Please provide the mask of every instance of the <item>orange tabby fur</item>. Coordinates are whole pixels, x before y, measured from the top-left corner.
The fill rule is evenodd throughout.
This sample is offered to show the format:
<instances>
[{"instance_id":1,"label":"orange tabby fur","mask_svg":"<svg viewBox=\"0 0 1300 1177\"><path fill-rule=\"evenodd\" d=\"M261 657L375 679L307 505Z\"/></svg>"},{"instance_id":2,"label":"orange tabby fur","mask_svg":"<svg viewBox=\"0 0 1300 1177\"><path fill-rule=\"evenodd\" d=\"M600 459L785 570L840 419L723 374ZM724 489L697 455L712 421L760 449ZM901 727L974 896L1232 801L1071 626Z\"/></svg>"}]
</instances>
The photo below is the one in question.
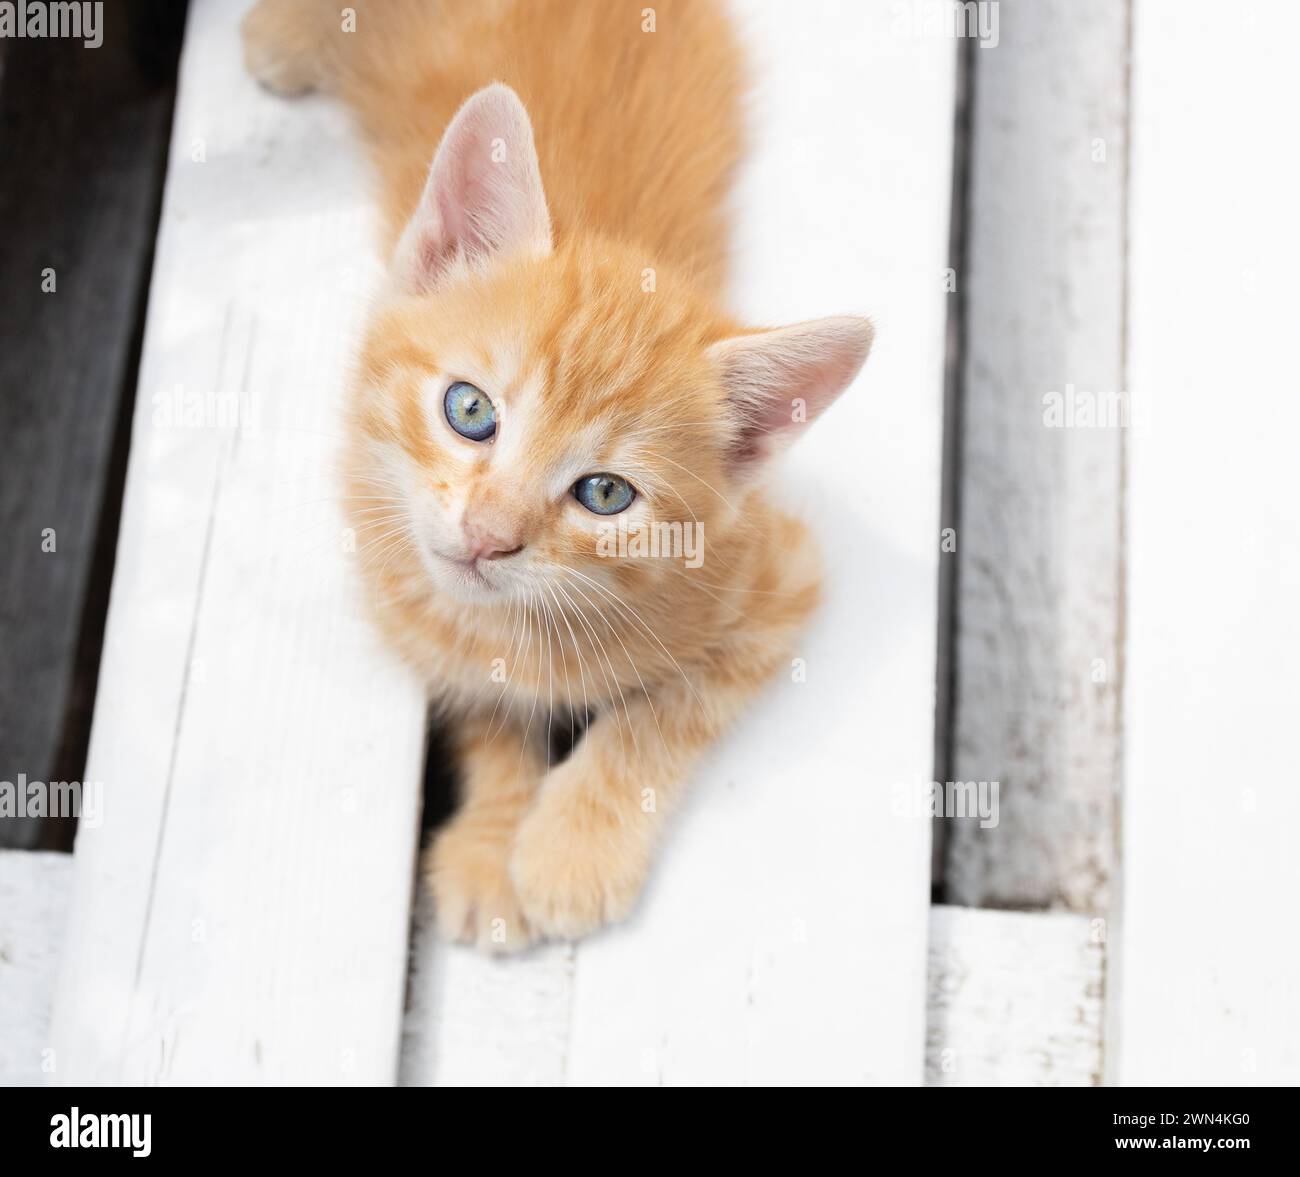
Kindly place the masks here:
<instances>
[{"instance_id":1,"label":"orange tabby fur","mask_svg":"<svg viewBox=\"0 0 1300 1177\"><path fill-rule=\"evenodd\" d=\"M871 341L865 321L844 318L775 333L748 332L715 305L727 258L723 203L739 147L740 60L731 29L714 0L660 0L649 32L638 0L398 0L357 4L356 31L341 30L338 5L324 0L262 0L244 25L248 67L265 83L286 93L323 87L353 108L376 165L394 284L372 317L358 364L347 466L348 504L381 625L394 644L424 672L454 734L464 791L462 809L434 841L427 864L441 929L488 950L515 950L542 936L577 937L629 913L643 885L661 828L700 756L767 681L789 664L795 638L818 597L817 558L805 530L765 499L760 478L768 441L798 431L789 402L807 396L809 419L853 378ZM421 195L432 156L454 116L521 158L530 118L546 207L512 187L484 216L500 216L510 247L439 251L455 213ZM601 557L600 527L622 519L631 527L663 520L703 526L703 566L678 558ZM490 443L467 442L440 418L441 394L453 380L470 381L495 403L500 430ZM637 488L637 500L618 518L591 515L567 491L576 476L613 470ZM446 564L475 528L509 538L509 558ZM565 761L550 764L546 733L589 714L593 720ZM499 172L464 197L483 200ZM406 225L427 230L410 249ZM472 166L479 142L466 132Z\"/></svg>"}]
</instances>

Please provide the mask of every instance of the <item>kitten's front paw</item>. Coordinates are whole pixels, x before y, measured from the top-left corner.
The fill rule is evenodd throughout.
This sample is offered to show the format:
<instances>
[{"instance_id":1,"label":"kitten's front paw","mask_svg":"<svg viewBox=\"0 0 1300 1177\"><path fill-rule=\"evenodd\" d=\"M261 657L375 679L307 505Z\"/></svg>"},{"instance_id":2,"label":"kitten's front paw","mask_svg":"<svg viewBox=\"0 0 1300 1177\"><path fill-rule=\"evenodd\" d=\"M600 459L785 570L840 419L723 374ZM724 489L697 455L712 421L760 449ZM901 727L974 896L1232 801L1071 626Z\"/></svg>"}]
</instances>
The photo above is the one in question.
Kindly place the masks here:
<instances>
[{"instance_id":1,"label":"kitten's front paw","mask_svg":"<svg viewBox=\"0 0 1300 1177\"><path fill-rule=\"evenodd\" d=\"M520 826L509 868L526 919L536 935L564 939L578 939L608 924L622 920L630 913L641 890L647 870L645 838L601 808L545 796Z\"/></svg>"},{"instance_id":2,"label":"kitten's front paw","mask_svg":"<svg viewBox=\"0 0 1300 1177\"><path fill-rule=\"evenodd\" d=\"M462 814L437 835L426 856L425 872L433 896L437 929L447 940L476 946L481 951L497 954L523 951L532 941L532 935L520 906L509 874L510 832L497 823L478 820L471 814Z\"/></svg>"}]
</instances>

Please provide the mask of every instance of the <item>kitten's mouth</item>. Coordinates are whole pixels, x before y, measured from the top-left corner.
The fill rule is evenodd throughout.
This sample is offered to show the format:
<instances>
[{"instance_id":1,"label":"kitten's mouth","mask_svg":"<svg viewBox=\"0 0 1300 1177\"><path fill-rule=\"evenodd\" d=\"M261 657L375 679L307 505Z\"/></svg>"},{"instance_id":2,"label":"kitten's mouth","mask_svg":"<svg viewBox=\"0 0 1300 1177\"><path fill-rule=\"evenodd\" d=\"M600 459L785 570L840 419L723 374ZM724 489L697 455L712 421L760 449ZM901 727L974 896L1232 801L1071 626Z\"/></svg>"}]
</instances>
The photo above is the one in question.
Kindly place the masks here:
<instances>
[{"instance_id":1,"label":"kitten's mouth","mask_svg":"<svg viewBox=\"0 0 1300 1177\"><path fill-rule=\"evenodd\" d=\"M495 591L496 587L482 572L477 559L465 559L448 556L431 548L427 549L434 561L453 570L458 575L463 578L465 583L490 591Z\"/></svg>"}]
</instances>

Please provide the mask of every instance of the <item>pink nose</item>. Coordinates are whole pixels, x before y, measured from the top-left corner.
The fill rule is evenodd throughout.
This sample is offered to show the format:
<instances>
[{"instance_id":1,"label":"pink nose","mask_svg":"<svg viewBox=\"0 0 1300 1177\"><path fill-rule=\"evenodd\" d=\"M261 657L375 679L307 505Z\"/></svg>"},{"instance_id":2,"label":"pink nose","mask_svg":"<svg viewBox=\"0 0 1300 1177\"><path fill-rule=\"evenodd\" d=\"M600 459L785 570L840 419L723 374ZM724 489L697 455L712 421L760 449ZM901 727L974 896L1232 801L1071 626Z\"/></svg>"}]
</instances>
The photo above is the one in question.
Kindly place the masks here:
<instances>
[{"instance_id":1,"label":"pink nose","mask_svg":"<svg viewBox=\"0 0 1300 1177\"><path fill-rule=\"evenodd\" d=\"M466 519L464 525L467 548L467 559L472 562L479 559L488 560L500 559L515 554L522 550L523 544L515 537L506 537L474 521Z\"/></svg>"}]
</instances>

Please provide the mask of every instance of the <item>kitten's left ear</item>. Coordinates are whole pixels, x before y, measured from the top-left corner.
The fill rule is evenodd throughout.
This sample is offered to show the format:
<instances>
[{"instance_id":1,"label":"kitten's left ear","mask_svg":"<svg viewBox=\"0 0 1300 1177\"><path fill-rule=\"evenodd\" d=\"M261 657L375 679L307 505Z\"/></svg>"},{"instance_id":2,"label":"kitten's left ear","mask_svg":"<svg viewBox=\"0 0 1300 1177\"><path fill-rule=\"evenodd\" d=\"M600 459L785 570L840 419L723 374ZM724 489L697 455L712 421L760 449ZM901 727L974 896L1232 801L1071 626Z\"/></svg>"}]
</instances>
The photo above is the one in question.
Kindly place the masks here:
<instances>
[{"instance_id":1,"label":"kitten's left ear","mask_svg":"<svg viewBox=\"0 0 1300 1177\"><path fill-rule=\"evenodd\" d=\"M530 119L520 99L510 87L497 83L478 91L467 100L449 124L436 153L417 210L404 231L394 255L393 268L397 283L414 294L431 289L448 265L460 255L472 260L500 251L529 250L544 254L551 249L551 228Z\"/></svg>"},{"instance_id":2,"label":"kitten's left ear","mask_svg":"<svg viewBox=\"0 0 1300 1177\"><path fill-rule=\"evenodd\" d=\"M842 315L733 337L712 345L707 353L717 366L729 402L740 421L740 431L733 445L732 460L738 468L753 466L795 438L799 427L811 422L841 394L858 373L869 352L874 333L869 320Z\"/></svg>"}]
</instances>

